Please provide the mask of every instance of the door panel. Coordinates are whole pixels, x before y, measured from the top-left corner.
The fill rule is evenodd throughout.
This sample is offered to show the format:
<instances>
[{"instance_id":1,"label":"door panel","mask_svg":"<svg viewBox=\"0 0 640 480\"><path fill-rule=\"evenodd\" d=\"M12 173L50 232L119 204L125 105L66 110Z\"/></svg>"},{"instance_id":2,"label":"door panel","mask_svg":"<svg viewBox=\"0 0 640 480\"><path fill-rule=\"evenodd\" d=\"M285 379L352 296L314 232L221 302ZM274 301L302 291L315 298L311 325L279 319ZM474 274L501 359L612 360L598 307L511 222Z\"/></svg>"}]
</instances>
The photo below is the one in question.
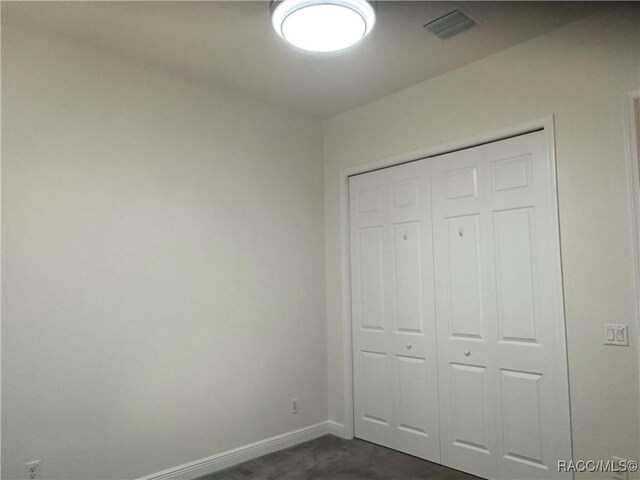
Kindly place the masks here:
<instances>
[{"instance_id":1,"label":"door panel","mask_svg":"<svg viewBox=\"0 0 640 480\"><path fill-rule=\"evenodd\" d=\"M391 383L391 366L388 360L389 353L388 304L385 292L385 203L386 193L385 176L379 172L359 178L351 192L351 232L353 343L355 411L357 430L369 440L382 445L393 446L393 413L389 391Z\"/></svg>"},{"instance_id":2,"label":"door panel","mask_svg":"<svg viewBox=\"0 0 640 480\"><path fill-rule=\"evenodd\" d=\"M492 366L488 340L492 334L490 318L492 314L490 298L491 292L484 276L484 265L486 254L485 230L480 201L486 193L481 160L474 148L435 158L432 165L432 182L437 316L440 396L442 464L487 478L495 478L497 474L494 401L495 391L492 387Z\"/></svg>"},{"instance_id":3,"label":"door panel","mask_svg":"<svg viewBox=\"0 0 640 480\"><path fill-rule=\"evenodd\" d=\"M464 167L451 169L445 171L443 176L444 184L444 194L443 198L447 200L457 200L465 198L477 198L478 194L477 173L477 167L474 165ZM464 153L459 156L465 156Z\"/></svg>"},{"instance_id":4,"label":"door panel","mask_svg":"<svg viewBox=\"0 0 640 480\"><path fill-rule=\"evenodd\" d=\"M438 157L432 162L432 182L439 368L442 453L443 463L484 477L511 479L564 478L556 471L557 459L571 459L564 324L562 306L558 231L552 171L543 132L537 132Z\"/></svg>"},{"instance_id":5,"label":"door panel","mask_svg":"<svg viewBox=\"0 0 640 480\"><path fill-rule=\"evenodd\" d=\"M400 356L396 356L398 391L398 428L422 435L426 435L430 429L427 423L428 413L427 409L428 405L422 401L427 395L427 386L424 380L426 377L426 367L425 360L419 358Z\"/></svg>"},{"instance_id":6,"label":"door panel","mask_svg":"<svg viewBox=\"0 0 640 480\"><path fill-rule=\"evenodd\" d=\"M353 317L355 433L357 437L392 447L429 460L440 461L437 370L431 231L430 186L428 165L418 162L350 178L352 258L352 295Z\"/></svg>"},{"instance_id":7,"label":"door panel","mask_svg":"<svg viewBox=\"0 0 640 480\"><path fill-rule=\"evenodd\" d=\"M533 286L534 282L535 256L534 233L534 211L533 207L528 207L494 212L494 228L498 327L500 340L506 340L530 342L536 342L534 296Z\"/></svg>"},{"instance_id":8,"label":"door panel","mask_svg":"<svg viewBox=\"0 0 640 480\"><path fill-rule=\"evenodd\" d=\"M446 273L449 306L449 314L448 319L450 335L455 337L482 338L482 328L481 295L479 225L477 213L472 215L458 216L446 218Z\"/></svg>"},{"instance_id":9,"label":"door panel","mask_svg":"<svg viewBox=\"0 0 640 480\"><path fill-rule=\"evenodd\" d=\"M383 253L383 226L372 226L358 229L359 251L360 256L359 260L360 268L359 272L361 289L361 325L363 329L378 330L384 330L384 294Z\"/></svg>"},{"instance_id":10,"label":"door panel","mask_svg":"<svg viewBox=\"0 0 640 480\"><path fill-rule=\"evenodd\" d=\"M435 324L431 216L430 182L428 165L422 161L388 169L392 196L389 220L392 238L389 258L393 281L389 283L389 290L393 292L390 315L393 327L392 346L396 365L394 391L396 420L395 427L395 444L397 449L416 456L438 462L440 458L436 341Z\"/></svg>"},{"instance_id":11,"label":"door panel","mask_svg":"<svg viewBox=\"0 0 640 480\"><path fill-rule=\"evenodd\" d=\"M393 225L394 251L395 256L394 269L397 331L423 334L422 287L421 247L420 222L409 222Z\"/></svg>"},{"instance_id":12,"label":"door panel","mask_svg":"<svg viewBox=\"0 0 640 480\"><path fill-rule=\"evenodd\" d=\"M382 185L375 185L363 188L358 190L355 196L357 205L356 210L358 215L361 216L365 214L376 213L382 213L382 208L383 194Z\"/></svg>"},{"instance_id":13,"label":"door panel","mask_svg":"<svg viewBox=\"0 0 640 480\"><path fill-rule=\"evenodd\" d=\"M492 190L493 194L508 193L514 193L531 187L532 171L532 162L533 158L531 154L527 154L497 159L491 162L491 172Z\"/></svg>"},{"instance_id":14,"label":"door panel","mask_svg":"<svg viewBox=\"0 0 640 480\"><path fill-rule=\"evenodd\" d=\"M415 207L419 206L420 188L420 179L416 178L409 178L407 179L401 179L394 182L392 187L393 191L393 206L395 209L407 207Z\"/></svg>"},{"instance_id":15,"label":"door panel","mask_svg":"<svg viewBox=\"0 0 640 480\"><path fill-rule=\"evenodd\" d=\"M489 444L487 436L487 411L489 407L486 402L487 378L486 368L481 366L450 363L451 395L452 434L454 444L490 455Z\"/></svg>"},{"instance_id":16,"label":"door panel","mask_svg":"<svg viewBox=\"0 0 640 480\"><path fill-rule=\"evenodd\" d=\"M493 216L494 256L487 271L487 278L496 285L496 302L498 335L492 348L498 370L496 407L498 435L498 473L500 478L527 479L567 478L571 475L556 473L557 460L571 458L568 385L557 214L552 167L542 131L483 146L482 160L490 172L491 192L487 199L487 211Z\"/></svg>"},{"instance_id":17,"label":"door panel","mask_svg":"<svg viewBox=\"0 0 640 480\"><path fill-rule=\"evenodd\" d=\"M388 389L386 387L388 374L387 355L383 353L362 351L362 363L363 385L364 389L363 394L363 419L388 426L391 418L390 410Z\"/></svg>"},{"instance_id":18,"label":"door panel","mask_svg":"<svg viewBox=\"0 0 640 480\"><path fill-rule=\"evenodd\" d=\"M544 466L543 459L543 446L540 421L541 415L539 398L542 375L534 373L501 369L501 379L503 438L503 455L510 460L531 464L537 467Z\"/></svg>"}]
</instances>

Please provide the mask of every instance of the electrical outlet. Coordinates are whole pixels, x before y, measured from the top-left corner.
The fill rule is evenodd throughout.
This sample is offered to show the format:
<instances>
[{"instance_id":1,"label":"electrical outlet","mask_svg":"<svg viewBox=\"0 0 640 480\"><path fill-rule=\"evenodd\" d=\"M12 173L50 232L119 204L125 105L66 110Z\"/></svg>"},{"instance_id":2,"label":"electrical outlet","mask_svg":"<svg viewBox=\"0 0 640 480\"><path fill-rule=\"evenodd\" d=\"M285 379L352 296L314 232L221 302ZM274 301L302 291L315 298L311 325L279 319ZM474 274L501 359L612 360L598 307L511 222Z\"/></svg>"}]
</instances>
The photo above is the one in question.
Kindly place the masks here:
<instances>
[{"instance_id":1,"label":"electrical outlet","mask_svg":"<svg viewBox=\"0 0 640 480\"><path fill-rule=\"evenodd\" d=\"M25 463L25 467L26 477L29 480L37 480L39 477L40 460L28 461L30 462Z\"/></svg>"},{"instance_id":2,"label":"electrical outlet","mask_svg":"<svg viewBox=\"0 0 640 480\"><path fill-rule=\"evenodd\" d=\"M291 401L291 413L294 414L298 413L299 409L299 402L297 398L293 398Z\"/></svg>"},{"instance_id":3,"label":"electrical outlet","mask_svg":"<svg viewBox=\"0 0 640 480\"><path fill-rule=\"evenodd\" d=\"M614 480L628 480L628 471L626 470L624 471L614 471L612 477L610 477ZM611 456L615 466L618 467L624 462L626 465L626 461L620 457L615 456Z\"/></svg>"}]
</instances>

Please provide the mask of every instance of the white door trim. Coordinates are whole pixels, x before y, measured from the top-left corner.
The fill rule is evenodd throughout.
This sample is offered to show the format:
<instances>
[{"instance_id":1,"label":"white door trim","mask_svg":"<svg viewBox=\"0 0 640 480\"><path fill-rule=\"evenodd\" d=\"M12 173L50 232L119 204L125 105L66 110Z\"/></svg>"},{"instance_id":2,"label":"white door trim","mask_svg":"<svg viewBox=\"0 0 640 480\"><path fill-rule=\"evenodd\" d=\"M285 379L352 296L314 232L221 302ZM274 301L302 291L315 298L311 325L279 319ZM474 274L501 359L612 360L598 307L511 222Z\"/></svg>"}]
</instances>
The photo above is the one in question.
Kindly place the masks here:
<instances>
[{"instance_id":1,"label":"white door trim","mask_svg":"<svg viewBox=\"0 0 640 480\"><path fill-rule=\"evenodd\" d=\"M427 147L417 150L343 169L339 172L341 225L340 232L341 256L342 298L343 349L344 407L344 438L351 439L354 435L354 400L352 333L351 294L350 226L349 213L350 206L349 199L349 177L374 170L393 166L413 161L518 135L539 129L544 129L552 168L552 189L557 197L554 117L550 114L539 118L453 141ZM565 305L563 296L561 305ZM556 216L558 209L554 209ZM554 220L558 224L558 217ZM564 318L564 310L561 317Z\"/></svg>"},{"instance_id":2,"label":"white door trim","mask_svg":"<svg viewBox=\"0 0 640 480\"><path fill-rule=\"evenodd\" d=\"M636 323L640 332L640 183L639 160L638 143L634 101L640 100L640 88L628 91L624 98L625 120L625 128L624 128L627 156L628 173L630 189L631 213L632 239L636 288Z\"/></svg>"},{"instance_id":3,"label":"white door trim","mask_svg":"<svg viewBox=\"0 0 640 480\"><path fill-rule=\"evenodd\" d=\"M625 138L627 146L628 169L630 186L632 223L633 235L633 246L636 282L636 293L638 309L637 321L640 320L640 187L639 174L637 141L635 112L634 109L634 102L640 99L640 87L627 93L625 97L625 109L626 113L625 126Z\"/></svg>"}]
</instances>

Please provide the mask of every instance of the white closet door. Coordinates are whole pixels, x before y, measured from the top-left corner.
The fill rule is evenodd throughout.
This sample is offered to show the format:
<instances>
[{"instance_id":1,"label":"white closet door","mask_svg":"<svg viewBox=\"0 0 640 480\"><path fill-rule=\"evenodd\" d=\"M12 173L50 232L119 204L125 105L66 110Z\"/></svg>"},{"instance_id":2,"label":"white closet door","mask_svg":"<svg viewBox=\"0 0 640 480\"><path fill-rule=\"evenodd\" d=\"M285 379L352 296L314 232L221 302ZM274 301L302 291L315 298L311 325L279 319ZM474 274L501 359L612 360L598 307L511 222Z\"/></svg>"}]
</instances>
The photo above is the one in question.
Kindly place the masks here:
<instances>
[{"instance_id":1,"label":"white closet door","mask_svg":"<svg viewBox=\"0 0 640 480\"><path fill-rule=\"evenodd\" d=\"M352 285L352 308L354 363L355 436L390 447L430 460L440 462L437 380L437 365L433 281L431 216L428 165L423 161L408 164L350 178Z\"/></svg>"},{"instance_id":2,"label":"white closet door","mask_svg":"<svg viewBox=\"0 0 640 480\"><path fill-rule=\"evenodd\" d=\"M435 158L432 164L434 233L442 453L442 463L487 478L518 479L549 479L566 477L556 472L557 459L571 459L568 394L558 235L553 173L543 132L537 132Z\"/></svg>"},{"instance_id":3,"label":"white closet door","mask_svg":"<svg viewBox=\"0 0 640 480\"><path fill-rule=\"evenodd\" d=\"M488 274L495 289L497 336L495 344L499 396L496 400L498 437L498 474L502 479L536 479L571 478L570 474L557 474L557 461L571 459L571 442L568 379L557 209L554 175L543 131L487 145L483 149L483 158L491 182L490 201L494 254Z\"/></svg>"},{"instance_id":4,"label":"white closet door","mask_svg":"<svg viewBox=\"0 0 640 480\"><path fill-rule=\"evenodd\" d=\"M491 245L480 240L486 235L481 200L486 197L480 149L471 149L435 158L432 163L433 181L433 200L436 294L436 307L438 323L438 340L442 457L443 464L487 478L496 478L496 438L494 410L495 400L494 382L491 371L496 369L491 357L492 315L489 284L483 276L483 266Z\"/></svg>"}]
</instances>

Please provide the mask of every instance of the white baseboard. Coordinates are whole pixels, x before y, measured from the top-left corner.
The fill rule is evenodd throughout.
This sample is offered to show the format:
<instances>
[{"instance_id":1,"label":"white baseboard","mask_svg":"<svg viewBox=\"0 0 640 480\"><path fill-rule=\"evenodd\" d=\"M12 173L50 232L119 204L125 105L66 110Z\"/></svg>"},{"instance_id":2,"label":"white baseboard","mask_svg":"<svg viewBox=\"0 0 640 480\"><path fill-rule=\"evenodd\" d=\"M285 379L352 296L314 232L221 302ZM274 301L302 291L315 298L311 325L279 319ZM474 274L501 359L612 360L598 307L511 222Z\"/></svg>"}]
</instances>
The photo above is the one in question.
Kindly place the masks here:
<instances>
[{"instance_id":1,"label":"white baseboard","mask_svg":"<svg viewBox=\"0 0 640 480\"><path fill-rule=\"evenodd\" d=\"M328 433L343 439L349 439L346 434L346 429L344 425L333 421L328 421L326 422L328 429Z\"/></svg>"},{"instance_id":2,"label":"white baseboard","mask_svg":"<svg viewBox=\"0 0 640 480\"><path fill-rule=\"evenodd\" d=\"M344 426L332 421L327 421L263 440L217 454L142 477L137 480L147 480L192 479L213 473L276 451L284 449L329 434L344 438Z\"/></svg>"}]
</instances>

